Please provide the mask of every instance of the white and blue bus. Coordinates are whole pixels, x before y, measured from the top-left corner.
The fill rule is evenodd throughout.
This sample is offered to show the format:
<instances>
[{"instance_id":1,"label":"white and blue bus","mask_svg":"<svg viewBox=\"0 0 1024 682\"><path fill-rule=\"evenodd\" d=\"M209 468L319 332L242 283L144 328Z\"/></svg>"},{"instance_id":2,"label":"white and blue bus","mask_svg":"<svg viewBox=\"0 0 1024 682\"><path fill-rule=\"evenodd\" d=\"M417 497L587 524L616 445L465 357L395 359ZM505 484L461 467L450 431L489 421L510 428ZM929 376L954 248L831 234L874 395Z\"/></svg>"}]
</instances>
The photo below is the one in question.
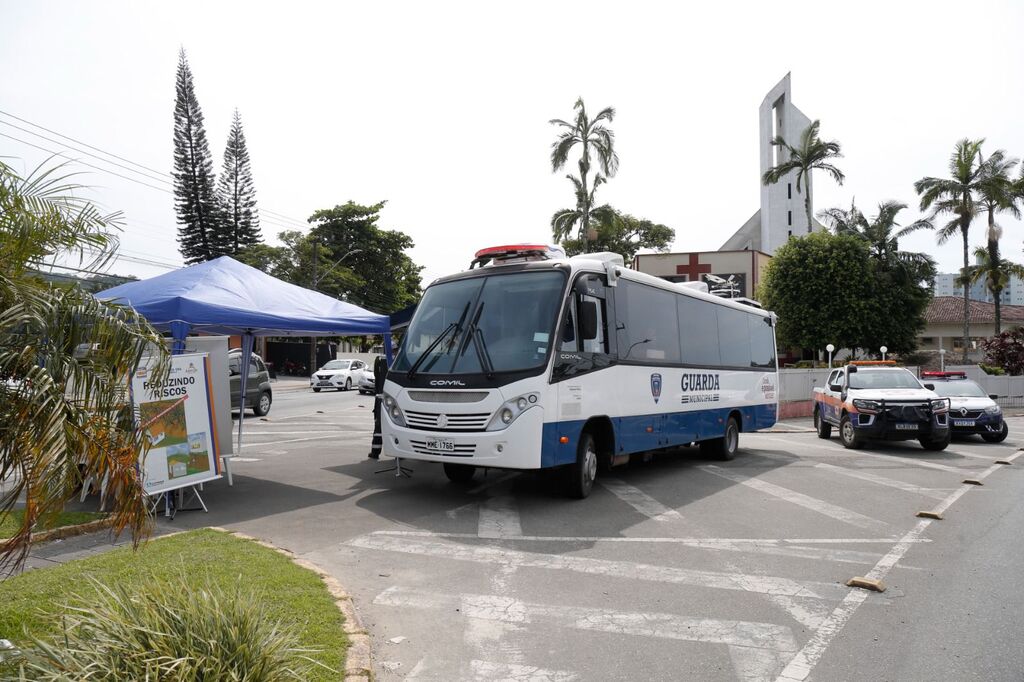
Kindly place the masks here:
<instances>
[{"instance_id":1,"label":"white and blue bus","mask_svg":"<svg viewBox=\"0 0 1024 682\"><path fill-rule=\"evenodd\" d=\"M730 460L737 451L739 433L771 427L776 423L779 391L773 314L751 305L710 295L703 284L670 282L624 268L622 256L603 252L566 258L560 249L539 245L517 245L480 250L470 270L437 280L427 288L385 382L383 401L383 453L393 457L442 463L450 480L468 482L477 468L534 469L564 467L570 495L587 497L599 470L626 463L632 455L699 443L706 454Z\"/></svg>"}]
</instances>

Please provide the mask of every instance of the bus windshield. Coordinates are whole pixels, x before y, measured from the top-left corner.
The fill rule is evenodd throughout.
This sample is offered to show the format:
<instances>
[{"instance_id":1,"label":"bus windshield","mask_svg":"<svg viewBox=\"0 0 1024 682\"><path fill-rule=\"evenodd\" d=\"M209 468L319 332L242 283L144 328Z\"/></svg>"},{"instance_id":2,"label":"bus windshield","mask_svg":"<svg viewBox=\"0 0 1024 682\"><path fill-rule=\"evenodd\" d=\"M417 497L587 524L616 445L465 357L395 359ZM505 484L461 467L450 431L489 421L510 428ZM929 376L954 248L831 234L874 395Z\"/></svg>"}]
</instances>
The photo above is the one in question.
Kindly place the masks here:
<instances>
[{"instance_id":1,"label":"bus windshield","mask_svg":"<svg viewBox=\"0 0 1024 682\"><path fill-rule=\"evenodd\" d=\"M392 371L431 374L469 374L518 371L536 368L547 360L566 277L561 271L528 271L510 274L484 276L447 282L428 288L418 307Z\"/></svg>"}]
</instances>

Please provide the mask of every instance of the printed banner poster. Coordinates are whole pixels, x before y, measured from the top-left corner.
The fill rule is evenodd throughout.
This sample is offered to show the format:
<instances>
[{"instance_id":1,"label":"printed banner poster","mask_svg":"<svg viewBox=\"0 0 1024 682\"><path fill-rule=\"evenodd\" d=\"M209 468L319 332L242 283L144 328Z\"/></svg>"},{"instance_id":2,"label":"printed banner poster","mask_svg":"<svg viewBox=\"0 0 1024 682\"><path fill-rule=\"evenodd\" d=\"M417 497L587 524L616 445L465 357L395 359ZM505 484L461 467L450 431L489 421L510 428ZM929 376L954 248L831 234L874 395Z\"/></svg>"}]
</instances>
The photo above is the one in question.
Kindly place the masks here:
<instances>
[{"instance_id":1,"label":"printed banner poster","mask_svg":"<svg viewBox=\"0 0 1024 682\"><path fill-rule=\"evenodd\" d=\"M169 375L163 383L152 381L147 368L139 369L133 378L132 393L137 417L151 445L147 455L139 458L145 492L152 495L220 478L220 464L209 378L209 362L206 352L172 356Z\"/></svg>"}]
</instances>

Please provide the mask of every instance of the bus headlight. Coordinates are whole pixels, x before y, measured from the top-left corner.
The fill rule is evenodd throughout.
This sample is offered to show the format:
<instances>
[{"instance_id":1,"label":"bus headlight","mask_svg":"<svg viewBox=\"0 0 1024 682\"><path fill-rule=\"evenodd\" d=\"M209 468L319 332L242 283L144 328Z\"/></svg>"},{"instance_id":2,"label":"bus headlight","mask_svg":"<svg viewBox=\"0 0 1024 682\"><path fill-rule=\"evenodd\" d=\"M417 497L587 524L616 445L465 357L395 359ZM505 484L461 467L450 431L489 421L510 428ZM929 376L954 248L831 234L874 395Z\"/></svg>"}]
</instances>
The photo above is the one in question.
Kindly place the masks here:
<instances>
[{"instance_id":1,"label":"bus headlight","mask_svg":"<svg viewBox=\"0 0 1024 682\"><path fill-rule=\"evenodd\" d=\"M384 410L388 415L393 423L398 426L406 426L404 414L394 398L385 392L383 395L383 404Z\"/></svg>"},{"instance_id":2,"label":"bus headlight","mask_svg":"<svg viewBox=\"0 0 1024 682\"><path fill-rule=\"evenodd\" d=\"M539 394L535 393L531 393L516 397L505 402L499 409L487 427L487 431L492 431L501 430L505 428L518 418L521 414L531 408L536 406L539 400Z\"/></svg>"}]
</instances>

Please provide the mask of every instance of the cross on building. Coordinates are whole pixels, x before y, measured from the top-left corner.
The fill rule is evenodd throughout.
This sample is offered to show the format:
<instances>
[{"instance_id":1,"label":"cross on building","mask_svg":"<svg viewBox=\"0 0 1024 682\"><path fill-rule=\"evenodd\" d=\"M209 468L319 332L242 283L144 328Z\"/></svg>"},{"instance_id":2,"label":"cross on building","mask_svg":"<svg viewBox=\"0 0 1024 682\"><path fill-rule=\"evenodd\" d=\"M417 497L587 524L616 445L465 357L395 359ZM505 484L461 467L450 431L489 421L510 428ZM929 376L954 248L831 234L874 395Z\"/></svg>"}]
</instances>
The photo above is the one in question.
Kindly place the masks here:
<instances>
[{"instance_id":1,"label":"cross on building","mask_svg":"<svg viewBox=\"0 0 1024 682\"><path fill-rule=\"evenodd\" d=\"M676 265L676 273L679 275L686 275L688 281L701 281L700 274L710 274L712 270L711 265L703 264L699 264L699 254L691 253L689 256L689 261L688 265Z\"/></svg>"}]
</instances>

